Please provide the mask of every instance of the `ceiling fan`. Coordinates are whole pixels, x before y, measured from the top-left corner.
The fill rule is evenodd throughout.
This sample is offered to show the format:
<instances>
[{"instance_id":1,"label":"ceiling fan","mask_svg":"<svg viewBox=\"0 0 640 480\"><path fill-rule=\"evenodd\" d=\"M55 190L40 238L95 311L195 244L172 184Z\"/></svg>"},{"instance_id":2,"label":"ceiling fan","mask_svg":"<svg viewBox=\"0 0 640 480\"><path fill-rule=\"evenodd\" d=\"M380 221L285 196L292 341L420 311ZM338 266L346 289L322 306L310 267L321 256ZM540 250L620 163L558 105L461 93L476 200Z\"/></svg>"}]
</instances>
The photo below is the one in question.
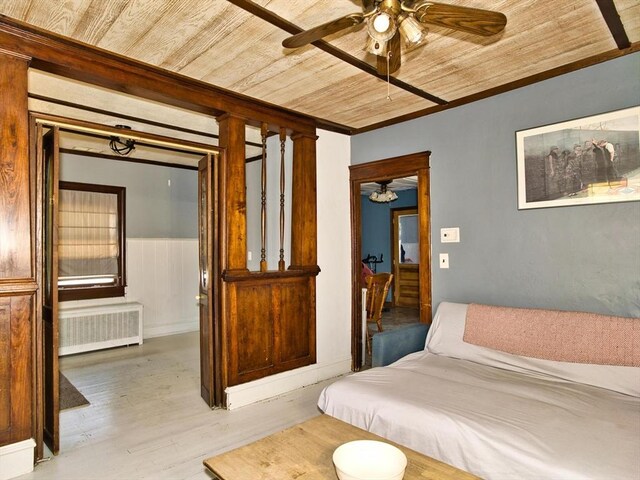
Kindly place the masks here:
<instances>
[{"instance_id":1,"label":"ceiling fan","mask_svg":"<svg viewBox=\"0 0 640 480\"><path fill-rule=\"evenodd\" d=\"M285 39L281 44L286 48L298 48L345 29L367 22L368 39L364 50L377 56L377 70L380 75L392 74L401 67L401 37L407 46L417 46L424 43L428 30L423 24L431 24L479 35L490 36L499 33L504 29L507 20L504 14L499 12L420 0L362 0L363 12L350 14L304 31Z\"/></svg>"}]
</instances>

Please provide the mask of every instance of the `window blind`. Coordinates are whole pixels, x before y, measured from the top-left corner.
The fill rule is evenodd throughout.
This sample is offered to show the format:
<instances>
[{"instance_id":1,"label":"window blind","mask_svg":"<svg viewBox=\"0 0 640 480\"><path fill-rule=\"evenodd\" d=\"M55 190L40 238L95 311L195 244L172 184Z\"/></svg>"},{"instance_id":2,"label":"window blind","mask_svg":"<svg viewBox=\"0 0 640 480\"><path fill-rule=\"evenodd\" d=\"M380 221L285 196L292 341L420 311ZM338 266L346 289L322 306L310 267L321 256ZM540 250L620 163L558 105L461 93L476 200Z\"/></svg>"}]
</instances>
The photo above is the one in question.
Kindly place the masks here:
<instances>
[{"instance_id":1,"label":"window blind","mask_svg":"<svg viewBox=\"0 0 640 480\"><path fill-rule=\"evenodd\" d=\"M116 278L118 274L118 257L119 253L118 236L118 225L117 194L60 189L59 196L59 220L58 231L59 277L65 277L112 276Z\"/></svg>"}]
</instances>

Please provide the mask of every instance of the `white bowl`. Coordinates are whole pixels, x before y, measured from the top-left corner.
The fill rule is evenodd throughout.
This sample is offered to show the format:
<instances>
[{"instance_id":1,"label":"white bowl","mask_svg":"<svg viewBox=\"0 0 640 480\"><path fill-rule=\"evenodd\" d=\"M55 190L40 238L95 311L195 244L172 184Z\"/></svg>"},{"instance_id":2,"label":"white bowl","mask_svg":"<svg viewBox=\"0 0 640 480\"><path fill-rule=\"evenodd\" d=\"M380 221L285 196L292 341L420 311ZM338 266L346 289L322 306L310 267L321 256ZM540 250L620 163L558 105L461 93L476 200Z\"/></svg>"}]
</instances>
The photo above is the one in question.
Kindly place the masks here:
<instances>
[{"instance_id":1,"label":"white bowl","mask_svg":"<svg viewBox=\"0 0 640 480\"><path fill-rule=\"evenodd\" d=\"M407 459L404 453L396 447L383 442L367 440L359 440L346 443L340 446L334 451L333 460L339 480L402 480L407 463Z\"/></svg>"}]
</instances>

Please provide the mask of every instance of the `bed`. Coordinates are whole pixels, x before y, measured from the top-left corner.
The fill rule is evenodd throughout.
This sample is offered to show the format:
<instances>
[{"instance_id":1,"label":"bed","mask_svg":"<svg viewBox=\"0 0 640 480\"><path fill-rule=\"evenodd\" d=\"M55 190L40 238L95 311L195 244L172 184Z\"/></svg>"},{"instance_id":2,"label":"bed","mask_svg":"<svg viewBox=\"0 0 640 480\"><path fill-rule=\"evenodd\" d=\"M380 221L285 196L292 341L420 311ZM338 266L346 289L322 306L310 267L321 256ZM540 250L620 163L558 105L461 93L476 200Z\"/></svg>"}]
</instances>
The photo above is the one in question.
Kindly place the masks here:
<instances>
[{"instance_id":1,"label":"bed","mask_svg":"<svg viewBox=\"0 0 640 480\"><path fill-rule=\"evenodd\" d=\"M388 366L361 372L337 381L322 392L317 405L325 413L487 479L636 479L640 478L640 332L640 320L578 313L441 303L427 337L425 349L411 354ZM467 320L469 309L483 309L486 320L474 324L480 333L475 338ZM526 355L505 351L523 349ZM485 341L503 350L486 346ZM582 362L584 355L591 363Z\"/></svg>"}]
</instances>

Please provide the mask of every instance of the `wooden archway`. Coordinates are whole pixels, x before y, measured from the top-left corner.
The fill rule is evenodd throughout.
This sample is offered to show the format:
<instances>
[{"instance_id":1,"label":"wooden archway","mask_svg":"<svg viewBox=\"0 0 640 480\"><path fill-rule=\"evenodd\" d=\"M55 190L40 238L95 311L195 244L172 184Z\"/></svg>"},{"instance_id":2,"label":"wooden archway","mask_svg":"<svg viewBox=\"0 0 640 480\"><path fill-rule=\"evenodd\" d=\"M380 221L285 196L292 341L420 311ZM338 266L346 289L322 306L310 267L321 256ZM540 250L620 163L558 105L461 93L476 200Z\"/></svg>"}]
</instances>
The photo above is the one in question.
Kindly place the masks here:
<instances>
[{"instance_id":1,"label":"wooden archway","mask_svg":"<svg viewBox=\"0 0 640 480\"><path fill-rule=\"evenodd\" d=\"M418 208L420 235L420 259L419 263L420 297L419 301L420 321L424 323L430 323L432 316L431 293L431 260L429 157L431 152L427 151L351 166L350 170L351 210L352 266L352 332L351 336L352 352L352 370L358 371L362 363L362 302L360 290L361 260L362 256L361 245L361 216L360 187L362 183L412 176L418 176Z\"/></svg>"}]
</instances>

